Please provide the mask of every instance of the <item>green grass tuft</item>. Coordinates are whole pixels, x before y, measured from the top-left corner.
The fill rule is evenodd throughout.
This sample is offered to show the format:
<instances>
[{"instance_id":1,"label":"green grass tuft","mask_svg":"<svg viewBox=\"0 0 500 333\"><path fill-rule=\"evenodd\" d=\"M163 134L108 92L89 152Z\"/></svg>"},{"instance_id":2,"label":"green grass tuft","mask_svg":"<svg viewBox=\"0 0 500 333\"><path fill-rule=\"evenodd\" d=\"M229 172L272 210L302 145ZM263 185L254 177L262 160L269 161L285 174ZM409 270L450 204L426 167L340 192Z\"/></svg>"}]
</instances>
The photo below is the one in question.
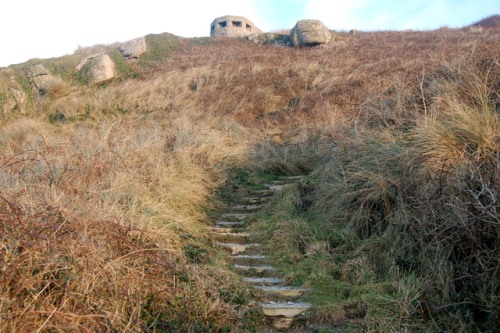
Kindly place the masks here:
<instances>
[{"instance_id":1,"label":"green grass tuft","mask_svg":"<svg viewBox=\"0 0 500 333\"><path fill-rule=\"evenodd\" d=\"M153 34L145 36L148 51L144 54L140 56L139 61L139 65L146 67L155 67L159 65L167 59L179 46L179 41L177 36L167 33L161 34Z\"/></svg>"}]
</instances>

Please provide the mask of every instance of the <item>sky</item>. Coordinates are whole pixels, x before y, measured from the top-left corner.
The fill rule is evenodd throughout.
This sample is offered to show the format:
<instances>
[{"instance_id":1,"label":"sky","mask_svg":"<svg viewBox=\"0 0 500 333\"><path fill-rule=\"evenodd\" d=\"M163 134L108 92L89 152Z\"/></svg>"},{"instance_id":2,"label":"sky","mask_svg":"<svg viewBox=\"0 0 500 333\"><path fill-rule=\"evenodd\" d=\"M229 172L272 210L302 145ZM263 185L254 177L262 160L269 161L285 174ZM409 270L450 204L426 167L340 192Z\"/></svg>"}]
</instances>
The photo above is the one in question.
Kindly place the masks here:
<instances>
[{"instance_id":1,"label":"sky","mask_svg":"<svg viewBox=\"0 0 500 333\"><path fill-rule=\"evenodd\" d=\"M353 29L369 31L383 30L432 29L443 27L459 27L470 24L488 16L500 13L500 0L174 0L87 0L83 1L65 0L4 0L1 6L0 31L0 67L24 62L32 58L48 58L71 54L79 47L122 42L138 37L153 33L169 32L182 37L199 37L209 35L211 21L217 17L227 15L238 15L248 17L257 27L266 32L292 28L299 19L319 19L330 29L347 31Z\"/></svg>"}]
</instances>

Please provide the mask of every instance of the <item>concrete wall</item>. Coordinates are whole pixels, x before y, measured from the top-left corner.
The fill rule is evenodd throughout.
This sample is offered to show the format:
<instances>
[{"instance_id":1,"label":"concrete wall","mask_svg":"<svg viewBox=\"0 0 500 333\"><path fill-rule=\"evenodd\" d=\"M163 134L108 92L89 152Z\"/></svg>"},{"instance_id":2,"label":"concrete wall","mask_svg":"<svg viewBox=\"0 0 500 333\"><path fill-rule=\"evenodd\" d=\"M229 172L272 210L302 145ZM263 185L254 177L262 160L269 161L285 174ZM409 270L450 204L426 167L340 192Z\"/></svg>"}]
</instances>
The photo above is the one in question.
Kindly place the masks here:
<instances>
[{"instance_id":1,"label":"concrete wall","mask_svg":"<svg viewBox=\"0 0 500 333\"><path fill-rule=\"evenodd\" d=\"M217 18L212 22L210 29L210 37L244 37L248 36L262 33L262 31L256 27L252 22L244 17L238 16L225 16Z\"/></svg>"}]
</instances>

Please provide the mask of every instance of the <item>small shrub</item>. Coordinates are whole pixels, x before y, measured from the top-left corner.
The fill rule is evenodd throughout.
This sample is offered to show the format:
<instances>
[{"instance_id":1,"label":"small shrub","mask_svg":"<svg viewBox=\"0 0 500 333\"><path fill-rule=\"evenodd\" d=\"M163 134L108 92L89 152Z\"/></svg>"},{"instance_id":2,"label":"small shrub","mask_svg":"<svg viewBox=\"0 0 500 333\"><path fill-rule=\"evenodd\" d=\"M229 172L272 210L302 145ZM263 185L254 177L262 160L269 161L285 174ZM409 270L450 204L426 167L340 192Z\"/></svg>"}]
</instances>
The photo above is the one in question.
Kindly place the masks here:
<instances>
[{"instance_id":1,"label":"small shrub","mask_svg":"<svg viewBox=\"0 0 500 333\"><path fill-rule=\"evenodd\" d=\"M66 116L62 113L53 113L48 116L48 121L51 123L63 122L67 120Z\"/></svg>"}]
</instances>

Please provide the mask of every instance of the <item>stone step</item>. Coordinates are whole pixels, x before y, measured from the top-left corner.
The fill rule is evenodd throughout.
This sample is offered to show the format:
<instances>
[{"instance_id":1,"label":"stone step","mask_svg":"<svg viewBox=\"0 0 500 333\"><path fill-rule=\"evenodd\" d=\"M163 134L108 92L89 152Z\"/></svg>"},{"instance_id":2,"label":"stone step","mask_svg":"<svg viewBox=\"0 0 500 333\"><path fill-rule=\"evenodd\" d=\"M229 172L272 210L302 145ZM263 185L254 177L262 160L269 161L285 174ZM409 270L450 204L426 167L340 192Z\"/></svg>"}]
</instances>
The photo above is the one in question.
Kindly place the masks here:
<instances>
[{"instance_id":1,"label":"stone step","mask_svg":"<svg viewBox=\"0 0 500 333\"><path fill-rule=\"evenodd\" d=\"M254 254L258 254L261 251L260 244L248 244L226 243L216 243L216 245L223 248L227 251L232 255L236 255L244 253L248 255Z\"/></svg>"},{"instance_id":2,"label":"stone step","mask_svg":"<svg viewBox=\"0 0 500 333\"><path fill-rule=\"evenodd\" d=\"M297 183L299 179L281 179L277 180L272 180L268 182L268 185L286 185L293 184Z\"/></svg>"},{"instance_id":3,"label":"stone step","mask_svg":"<svg viewBox=\"0 0 500 333\"><path fill-rule=\"evenodd\" d=\"M248 239L250 235L249 233L243 232L232 233L232 232L223 233L219 232L213 232L212 235L213 239L218 242L223 243L230 243L245 244Z\"/></svg>"},{"instance_id":4,"label":"stone step","mask_svg":"<svg viewBox=\"0 0 500 333\"><path fill-rule=\"evenodd\" d=\"M228 221L240 221L244 220L248 217L252 215L248 213L226 213L221 215L222 218Z\"/></svg>"},{"instance_id":5,"label":"stone step","mask_svg":"<svg viewBox=\"0 0 500 333\"><path fill-rule=\"evenodd\" d=\"M260 290L264 292L265 294L273 296L286 297L284 298L298 297L302 295L306 292L310 290L310 289L298 287L286 286L255 286L255 288Z\"/></svg>"},{"instance_id":6,"label":"stone step","mask_svg":"<svg viewBox=\"0 0 500 333\"><path fill-rule=\"evenodd\" d=\"M312 308L312 304L308 303L298 302L299 303L291 302L282 302L284 303L276 302L270 302L266 303L260 303L260 307L265 316L272 317L290 317L292 318L298 315L311 308Z\"/></svg>"},{"instance_id":7,"label":"stone step","mask_svg":"<svg viewBox=\"0 0 500 333\"><path fill-rule=\"evenodd\" d=\"M242 221L217 221L215 225L217 226L215 227L226 228L244 228L246 225L246 223Z\"/></svg>"},{"instance_id":8,"label":"stone step","mask_svg":"<svg viewBox=\"0 0 500 333\"><path fill-rule=\"evenodd\" d=\"M280 175L279 180L290 181L298 181L304 178L304 176L303 175L299 175L297 176L281 176Z\"/></svg>"},{"instance_id":9,"label":"stone step","mask_svg":"<svg viewBox=\"0 0 500 333\"><path fill-rule=\"evenodd\" d=\"M253 213L259 211L265 205L237 205L230 207L230 210L234 212L242 212Z\"/></svg>"},{"instance_id":10,"label":"stone step","mask_svg":"<svg viewBox=\"0 0 500 333\"><path fill-rule=\"evenodd\" d=\"M243 278L244 282L254 285L275 285L280 284L284 282L284 280L279 278L266 277L258 278L249 277L245 277Z\"/></svg>"},{"instance_id":11,"label":"stone step","mask_svg":"<svg viewBox=\"0 0 500 333\"><path fill-rule=\"evenodd\" d=\"M294 318L299 315L311 308L313 304L305 303L295 303L291 302L281 303L270 302L268 303L260 303L260 307L262 312L268 319L270 321L273 328L281 330L290 328L293 323Z\"/></svg>"},{"instance_id":12,"label":"stone step","mask_svg":"<svg viewBox=\"0 0 500 333\"><path fill-rule=\"evenodd\" d=\"M243 227L211 227L210 230L212 234L219 233L223 234L228 233L245 233L245 230L247 230Z\"/></svg>"},{"instance_id":13,"label":"stone step","mask_svg":"<svg viewBox=\"0 0 500 333\"><path fill-rule=\"evenodd\" d=\"M267 198L271 197L275 195L275 191L269 190L270 189L265 189L263 190L259 190L252 192L255 195L262 198Z\"/></svg>"},{"instance_id":14,"label":"stone step","mask_svg":"<svg viewBox=\"0 0 500 333\"><path fill-rule=\"evenodd\" d=\"M266 262L269 258L268 256L260 255L237 255L231 257L232 262L239 265L261 265Z\"/></svg>"},{"instance_id":15,"label":"stone step","mask_svg":"<svg viewBox=\"0 0 500 333\"><path fill-rule=\"evenodd\" d=\"M253 205L263 204L267 202L267 200L268 202L270 197L245 197L239 200L240 204Z\"/></svg>"},{"instance_id":16,"label":"stone step","mask_svg":"<svg viewBox=\"0 0 500 333\"><path fill-rule=\"evenodd\" d=\"M269 184L265 184L266 187L270 190L275 192L279 192L283 190L285 187L290 186L292 185L290 184L285 184L277 185Z\"/></svg>"},{"instance_id":17,"label":"stone step","mask_svg":"<svg viewBox=\"0 0 500 333\"><path fill-rule=\"evenodd\" d=\"M275 268L271 266L267 265L252 266L244 265L234 265L233 268L238 271L239 271L241 275L243 275L251 277L268 277L273 274L275 274Z\"/></svg>"}]
</instances>

